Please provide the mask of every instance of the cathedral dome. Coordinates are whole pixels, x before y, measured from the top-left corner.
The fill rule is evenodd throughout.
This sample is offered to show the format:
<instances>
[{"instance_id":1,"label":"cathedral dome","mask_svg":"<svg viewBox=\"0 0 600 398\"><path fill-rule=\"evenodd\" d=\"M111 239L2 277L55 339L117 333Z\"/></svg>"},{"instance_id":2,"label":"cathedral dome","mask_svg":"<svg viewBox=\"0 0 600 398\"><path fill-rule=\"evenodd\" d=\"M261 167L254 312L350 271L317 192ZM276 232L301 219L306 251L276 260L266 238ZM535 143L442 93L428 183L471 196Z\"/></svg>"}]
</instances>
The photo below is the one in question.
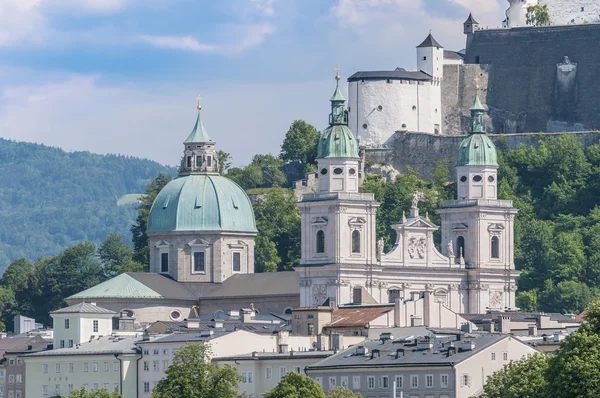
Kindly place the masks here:
<instances>
[{"instance_id":1,"label":"cathedral dome","mask_svg":"<svg viewBox=\"0 0 600 398\"><path fill-rule=\"evenodd\" d=\"M323 132L319 141L318 146L317 158L359 158L358 141L350 129L345 125L332 125Z\"/></svg>"},{"instance_id":2,"label":"cathedral dome","mask_svg":"<svg viewBox=\"0 0 600 398\"><path fill-rule=\"evenodd\" d=\"M463 140L459 146L457 166L498 166L496 147L490 138L485 134L472 134Z\"/></svg>"},{"instance_id":3,"label":"cathedral dome","mask_svg":"<svg viewBox=\"0 0 600 398\"><path fill-rule=\"evenodd\" d=\"M225 177L215 174L190 174L192 175L181 176L169 182L160 192L154 202L149 215L147 232L196 231L223 231L257 233L252 205L244 190L234 182Z\"/></svg>"}]
</instances>

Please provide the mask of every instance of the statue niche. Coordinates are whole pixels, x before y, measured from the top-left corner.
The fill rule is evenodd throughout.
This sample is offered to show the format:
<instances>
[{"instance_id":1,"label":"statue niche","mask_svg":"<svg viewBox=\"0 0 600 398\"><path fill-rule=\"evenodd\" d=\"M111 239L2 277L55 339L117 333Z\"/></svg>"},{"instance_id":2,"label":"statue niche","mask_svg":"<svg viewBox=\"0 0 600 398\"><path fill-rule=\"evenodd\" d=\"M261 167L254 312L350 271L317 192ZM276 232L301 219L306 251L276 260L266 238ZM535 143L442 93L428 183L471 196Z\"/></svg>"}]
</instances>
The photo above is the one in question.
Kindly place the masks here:
<instances>
[{"instance_id":1,"label":"statue niche","mask_svg":"<svg viewBox=\"0 0 600 398\"><path fill-rule=\"evenodd\" d=\"M577 68L578 64L572 62L566 55L563 62L557 64L557 72L554 93L554 115L555 120L565 122L572 123L576 121L576 113L578 97Z\"/></svg>"}]
</instances>

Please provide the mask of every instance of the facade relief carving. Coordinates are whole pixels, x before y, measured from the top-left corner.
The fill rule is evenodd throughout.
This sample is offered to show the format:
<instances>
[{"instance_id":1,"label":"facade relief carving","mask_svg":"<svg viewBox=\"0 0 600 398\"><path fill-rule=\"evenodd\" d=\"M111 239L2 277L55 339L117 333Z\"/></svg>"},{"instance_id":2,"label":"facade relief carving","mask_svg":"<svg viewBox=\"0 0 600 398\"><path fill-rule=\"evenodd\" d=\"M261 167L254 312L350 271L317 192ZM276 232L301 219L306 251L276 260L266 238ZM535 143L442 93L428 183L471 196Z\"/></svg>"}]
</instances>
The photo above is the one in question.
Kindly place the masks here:
<instances>
[{"instance_id":1,"label":"facade relief carving","mask_svg":"<svg viewBox=\"0 0 600 398\"><path fill-rule=\"evenodd\" d=\"M503 306L503 292L499 291L491 291L490 293L489 300L489 304L490 308L502 308Z\"/></svg>"},{"instance_id":2,"label":"facade relief carving","mask_svg":"<svg viewBox=\"0 0 600 398\"><path fill-rule=\"evenodd\" d=\"M328 298L327 289L327 285L320 284L318 285L313 285L311 290L312 296L312 305L316 305L318 306L323 305L323 304Z\"/></svg>"}]
</instances>

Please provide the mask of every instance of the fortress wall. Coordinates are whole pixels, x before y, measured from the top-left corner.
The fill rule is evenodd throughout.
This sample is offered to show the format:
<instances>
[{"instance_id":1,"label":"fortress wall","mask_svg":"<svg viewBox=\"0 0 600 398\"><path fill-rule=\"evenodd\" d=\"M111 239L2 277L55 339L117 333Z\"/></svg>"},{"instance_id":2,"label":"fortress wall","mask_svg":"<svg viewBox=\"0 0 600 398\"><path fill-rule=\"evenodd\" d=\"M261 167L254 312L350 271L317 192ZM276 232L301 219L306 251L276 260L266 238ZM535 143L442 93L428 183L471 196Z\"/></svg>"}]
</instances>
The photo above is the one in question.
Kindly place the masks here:
<instances>
[{"instance_id":1,"label":"fortress wall","mask_svg":"<svg viewBox=\"0 0 600 398\"><path fill-rule=\"evenodd\" d=\"M436 166L438 162L445 159L454 179L455 176L455 164L458 151L458 147L464 136L438 136L420 133L406 132L396 132L393 149L380 148L366 149L366 158L376 163L391 164L396 170L405 173L409 167L415 169L420 177L427 180L431 180ZM495 134L489 136L499 145L505 145L512 150L520 145L536 146L540 140L544 140L556 137L562 134L573 134L577 136L585 147L600 143L600 132L572 132L568 133L549 133Z\"/></svg>"},{"instance_id":2,"label":"fortress wall","mask_svg":"<svg viewBox=\"0 0 600 398\"><path fill-rule=\"evenodd\" d=\"M543 132L548 131L591 130L600 129L600 92L598 88L600 76L600 52L594 50L600 40L600 23L574 26L530 27L507 29L479 30L475 32L471 45L467 49L465 61L468 64L489 64L489 81L487 102L495 133L517 133L527 131ZM557 94L557 64L563 62L564 56L568 56L573 63L577 63L577 73L571 97ZM557 113L568 114L568 120L559 120L566 123L555 123Z\"/></svg>"},{"instance_id":3,"label":"fortress wall","mask_svg":"<svg viewBox=\"0 0 600 398\"><path fill-rule=\"evenodd\" d=\"M547 4L551 18L551 23L554 25L579 24L594 23L600 22L600 3L596 0L540 0L539 4Z\"/></svg>"}]
</instances>

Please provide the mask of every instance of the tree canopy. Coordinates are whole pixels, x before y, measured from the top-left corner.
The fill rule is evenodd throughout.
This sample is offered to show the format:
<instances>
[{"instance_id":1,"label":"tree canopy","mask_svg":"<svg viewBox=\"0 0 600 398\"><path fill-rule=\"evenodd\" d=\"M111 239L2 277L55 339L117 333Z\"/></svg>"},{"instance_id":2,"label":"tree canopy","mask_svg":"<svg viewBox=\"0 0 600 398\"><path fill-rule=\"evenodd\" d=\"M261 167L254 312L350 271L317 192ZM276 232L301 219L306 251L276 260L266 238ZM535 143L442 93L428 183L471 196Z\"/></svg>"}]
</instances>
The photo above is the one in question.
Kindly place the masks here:
<instances>
[{"instance_id":1,"label":"tree canopy","mask_svg":"<svg viewBox=\"0 0 600 398\"><path fill-rule=\"evenodd\" d=\"M123 395L121 394L115 389L112 393L105 389L101 389L90 391L88 391L84 388L80 388L82 389L72 391L68 397L71 398L123 398Z\"/></svg>"},{"instance_id":2,"label":"tree canopy","mask_svg":"<svg viewBox=\"0 0 600 398\"><path fill-rule=\"evenodd\" d=\"M296 372L287 372L276 387L270 390L263 395L264 398L304 398L308 397L315 398L325 398L325 395L320 385L315 380Z\"/></svg>"},{"instance_id":3,"label":"tree canopy","mask_svg":"<svg viewBox=\"0 0 600 398\"><path fill-rule=\"evenodd\" d=\"M311 164L315 163L315 158L317 154L317 146L320 135L316 128L302 120L296 120L291 125L285 136L281 149L280 158L285 162L298 162L304 164Z\"/></svg>"},{"instance_id":4,"label":"tree canopy","mask_svg":"<svg viewBox=\"0 0 600 398\"><path fill-rule=\"evenodd\" d=\"M179 349L174 355L173 362L166 370L166 377L159 381L152 393L151 398L232 398L236 397L240 378L235 367L228 365L220 367L210 362L210 348L204 344L189 343Z\"/></svg>"}]
</instances>

